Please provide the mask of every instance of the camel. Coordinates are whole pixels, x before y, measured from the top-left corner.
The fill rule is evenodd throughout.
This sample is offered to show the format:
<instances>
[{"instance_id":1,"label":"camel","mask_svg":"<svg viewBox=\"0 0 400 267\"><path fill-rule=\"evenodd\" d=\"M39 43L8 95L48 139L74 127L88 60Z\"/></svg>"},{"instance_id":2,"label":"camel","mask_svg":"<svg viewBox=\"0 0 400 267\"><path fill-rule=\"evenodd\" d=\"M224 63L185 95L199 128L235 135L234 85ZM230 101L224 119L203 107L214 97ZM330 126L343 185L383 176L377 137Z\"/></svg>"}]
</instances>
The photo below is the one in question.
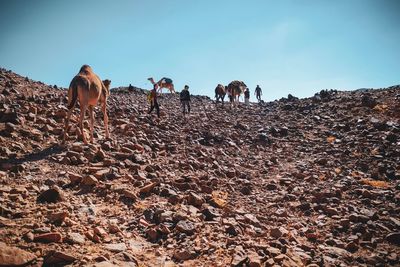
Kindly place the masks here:
<instances>
[{"instance_id":1,"label":"camel","mask_svg":"<svg viewBox=\"0 0 400 267\"><path fill-rule=\"evenodd\" d=\"M239 98L242 93L244 93L245 88L247 87L245 83L242 81L234 80L236 81L232 81L227 87L228 96L229 94L231 97L231 102L239 102Z\"/></svg>"},{"instance_id":2,"label":"camel","mask_svg":"<svg viewBox=\"0 0 400 267\"><path fill-rule=\"evenodd\" d=\"M224 102L224 100L226 93L226 89L224 85L220 84L219 83L215 89L215 94L216 102L218 103L220 99L223 105Z\"/></svg>"},{"instance_id":3,"label":"camel","mask_svg":"<svg viewBox=\"0 0 400 267\"><path fill-rule=\"evenodd\" d=\"M90 142L93 143L94 113L94 107L99 103L100 103L104 118L104 123L106 138L109 138L107 106L107 99L110 93L109 90L111 82L110 80L106 80L102 81L93 71L91 67L87 65L83 65L77 75L71 81L68 92L68 110L67 117L65 121L65 125L63 143L65 143L70 117L77 101L79 98L80 111L79 125L84 143L88 144L83 128L83 122L87 109L89 109L90 121Z\"/></svg>"},{"instance_id":4,"label":"camel","mask_svg":"<svg viewBox=\"0 0 400 267\"><path fill-rule=\"evenodd\" d=\"M173 82L171 79L165 77L160 80L156 83L152 77L148 78L148 79L152 84L156 86L157 89L161 91L163 88L167 88L171 93L175 93Z\"/></svg>"}]
</instances>

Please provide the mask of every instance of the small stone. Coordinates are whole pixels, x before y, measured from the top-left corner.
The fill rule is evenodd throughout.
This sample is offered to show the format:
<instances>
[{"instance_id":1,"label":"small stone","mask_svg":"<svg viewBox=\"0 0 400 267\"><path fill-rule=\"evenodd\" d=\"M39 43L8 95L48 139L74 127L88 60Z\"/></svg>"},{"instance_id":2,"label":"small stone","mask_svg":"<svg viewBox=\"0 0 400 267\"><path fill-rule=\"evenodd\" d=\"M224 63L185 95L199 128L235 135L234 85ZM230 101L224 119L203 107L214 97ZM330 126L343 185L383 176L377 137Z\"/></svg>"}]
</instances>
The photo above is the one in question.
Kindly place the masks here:
<instances>
[{"instance_id":1,"label":"small stone","mask_svg":"<svg viewBox=\"0 0 400 267\"><path fill-rule=\"evenodd\" d=\"M289 257L284 254L280 254L278 255L275 257L274 256L274 261L278 263L280 263Z\"/></svg>"},{"instance_id":2,"label":"small stone","mask_svg":"<svg viewBox=\"0 0 400 267\"><path fill-rule=\"evenodd\" d=\"M352 253L356 252L359 248L358 244L356 242L352 241L348 243L345 248L346 248L346 250Z\"/></svg>"},{"instance_id":3,"label":"small stone","mask_svg":"<svg viewBox=\"0 0 400 267\"><path fill-rule=\"evenodd\" d=\"M34 239L34 234L31 232L26 232L28 233L24 234L24 239L28 241L28 242L32 242Z\"/></svg>"},{"instance_id":4,"label":"small stone","mask_svg":"<svg viewBox=\"0 0 400 267\"><path fill-rule=\"evenodd\" d=\"M228 201L227 202L228 197L228 193L227 192L219 191L213 191L212 194L212 199L211 204L214 205L219 208L224 208L226 205Z\"/></svg>"},{"instance_id":5,"label":"small stone","mask_svg":"<svg viewBox=\"0 0 400 267\"><path fill-rule=\"evenodd\" d=\"M269 256L274 257L280 254L281 254L281 250L277 248L273 247L269 247L265 250L267 251Z\"/></svg>"},{"instance_id":6,"label":"small stone","mask_svg":"<svg viewBox=\"0 0 400 267\"><path fill-rule=\"evenodd\" d=\"M98 178L96 179L101 179L105 177L109 172L110 174L110 170L108 169L101 169L103 170L98 170L98 171L94 173L94 177Z\"/></svg>"},{"instance_id":7,"label":"small stone","mask_svg":"<svg viewBox=\"0 0 400 267\"><path fill-rule=\"evenodd\" d=\"M98 179L92 175L87 175L89 176L86 176L82 179L81 184L81 185L88 186L94 186L98 184Z\"/></svg>"},{"instance_id":8,"label":"small stone","mask_svg":"<svg viewBox=\"0 0 400 267\"><path fill-rule=\"evenodd\" d=\"M245 264L248 260L248 258L242 246L236 246L234 250L234 253L231 262L231 266L244 266Z\"/></svg>"},{"instance_id":9,"label":"small stone","mask_svg":"<svg viewBox=\"0 0 400 267\"><path fill-rule=\"evenodd\" d=\"M275 211L275 215L278 217L287 217L288 215L287 211L284 209L281 208Z\"/></svg>"},{"instance_id":10,"label":"small stone","mask_svg":"<svg viewBox=\"0 0 400 267\"><path fill-rule=\"evenodd\" d=\"M238 227L237 227L234 225L230 224L226 229L226 233L227 233L233 236L237 236L239 233Z\"/></svg>"},{"instance_id":11,"label":"small stone","mask_svg":"<svg viewBox=\"0 0 400 267\"><path fill-rule=\"evenodd\" d=\"M109 226L109 231L111 234L115 234L116 233L121 232L121 230L118 226L118 225L114 223L110 223Z\"/></svg>"},{"instance_id":12,"label":"small stone","mask_svg":"<svg viewBox=\"0 0 400 267\"><path fill-rule=\"evenodd\" d=\"M400 246L400 232L393 232L395 233L391 233L386 236L386 240L391 243L396 245Z\"/></svg>"},{"instance_id":13,"label":"small stone","mask_svg":"<svg viewBox=\"0 0 400 267\"><path fill-rule=\"evenodd\" d=\"M250 195L251 193L251 188L247 186L245 186L241 188L240 192L244 195Z\"/></svg>"},{"instance_id":14,"label":"small stone","mask_svg":"<svg viewBox=\"0 0 400 267\"><path fill-rule=\"evenodd\" d=\"M155 242L156 241L160 238L160 234L159 233L156 229L152 228L148 228L150 229L146 230L146 234L148 238L151 242Z\"/></svg>"},{"instance_id":15,"label":"small stone","mask_svg":"<svg viewBox=\"0 0 400 267\"><path fill-rule=\"evenodd\" d=\"M117 243L115 244L106 244L105 247L106 249L111 251L112 252L122 252L126 250L127 248L125 244L126 243Z\"/></svg>"},{"instance_id":16,"label":"small stone","mask_svg":"<svg viewBox=\"0 0 400 267\"><path fill-rule=\"evenodd\" d=\"M36 242L47 243L55 243L62 242L62 236L60 233L56 232L50 232L52 233L48 233L37 235L34 237L34 241Z\"/></svg>"},{"instance_id":17,"label":"small stone","mask_svg":"<svg viewBox=\"0 0 400 267\"><path fill-rule=\"evenodd\" d=\"M275 265L275 262L273 258L270 258L265 262L265 266L267 267L271 267Z\"/></svg>"},{"instance_id":18,"label":"small stone","mask_svg":"<svg viewBox=\"0 0 400 267\"><path fill-rule=\"evenodd\" d=\"M145 194L149 193L156 187L157 183L151 183L147 185L142 187L142 188L139 189L139 191L141 194Z\"/></svg>"},{"instance_id":19,"label":"small stone","mask_svg":"<svg viewBox=\"0 0 400 267\"><path fill-rule=\"evenodd\" d=\"M137 199L137 195L135 191L127 190L129 189L125 189L121 191L121 193L123 196L132 200L136 200Z\"/></svg>"},{"instance_id":20,"label":"small stone","mask_svg":"<svg viewBox=\"0 0 400 267\"><path fill-rule=\"evenodd\" d=\"M104 160L106 156L106 154L100 147L96 153L96 157L100 160Z\"/></svg>"},{"instance_id":21,"label":"small stone","mask_svg":"<svg viewBox=\"0 0 400 267\"><path fill-rule=\"evenodd\" d=\"M73 244L84 244L85 242L85 237L82 235L78 233L70 233L67 238L68 241Z\"/></svg>"},{"instance_id":22,"label":"small stone","mask_svg":"<svg viewBox=\"0 0 400 267\"><path fill-rule=\"evenodd\" d=\"M62 201L64 201L64 196L62 191L58 187L54 187L43 192L38 196L37 201L41 203L56 203Z\"/></svg>"},{"instance_id":23,"label":"small stone","mask_svg":"<svg viewBox=\"0 0 400 267\"><path fill-rule=\"evenodd\" d=\"M278 186L274 183L270 183L265 186L267 190L271 190L271 191L279 189L278 188Z\"/></svg>"},{"instance_id":24,"label":"small stone","mask_svg":"<svg viewBox=\"0 0 400 267\"><path fill-rule=\"evenodd\" d=\"M68 172L68 176L70 180L71 184L75 184L80 183L83 178L80 174L72 173L73 172Z\"/></svg>"},{"instance_id":25,"label":"small stone","mask_svg":"<svg viewBox=\"0 0 400 267\"><path fill-rule=\"evenodd\" d=\"M258 219L257 219L255 215L251 214L245 214L244 217L246 222L258 227L260 227L260 223Z\"/></svg>"},{"instance_id":26,"label":"small stone","mask_svg":"<svg viewBox=\"0 0 400 267\"><path fill-rule=\"evenodd\" d=\"M76 258L63 252L55 251L49 251L45 257L44 258L43 265L46 266L54 266L67 265L72 263L76 261L78 259Z\"/></svg>"},{"instance_id":27,"label":"small stone","mask_svg":"<svg viewBox=\"0 0 400 267\"><path fill-rule=\"evenodd\" d=\"M95 227L94 229L94 233L99 236L104 238L105 237L107 236L107 232L101 227Z\"/></svg>"},{"instance_id":28,"label":"small stone","mask_svg":"<svg viewBox=\"0 0 400 267\"><path fill-rule=\"evenodd\" d=\"M337 215L339 215L339 213L335 208L329 207L325 207L324 210L325 213L330 216Z\"/></svg>"},{"instance_id":29,"label":"small stone","mask_svg":"<svg viewBox=\"0 0 400 267\"><path fill-rule=\"evenodd\" d=\"M195 230L195 227L193 223L189 221L185 220L180 220L176 226L176 229L180 232L190 235L194 234Z\"/></svg>"},{"instance_id":30,"label":"small stone","mask_svg":"<svg viewBox=\"0 0 400 267\"><path fill-rule=\"evenodd\" d=\"M347 228L350 227L350 220L348 219L341 219L339 222L339 224L343 227Z\"/></svg>"},{"instance_id":31,"label":"small stone","mask_svg":"<svg viewBox=\"0 0 400 267\"><path fill-rule=\"evenodd\" d=\"M256 253L254 252L248 254L248 263L247 263L249 267L261 267L262 265L261 257Z\"/></svg>"},{"instance_id":32,"label":"small stone","mask_svg":"<svg viewBox=\"0 0 400 267\"><path fill-rule=\"evenodd\" d=\"M49 222L56 224L61 224L69 214L67 211L61 211L63 212L52 213L47 216Z\"/></svg>"},{"instance_id":33,"label":"small stone","mask_svg":"<svg viewBox=\"0 0 400 267\"><path fill-rule=\"evenodd\" d=\"M280 230L279 228L273 228L270 230L270 234L272 238L273 237L277 239L281 237L283 234Z\"/></svg>"},{"instance_id":34,"label":"small stone","mask_svg":"<svg viewBox=\"0 0 400 267\"><path fill-rule=\"evenodd\" d=\"M192 192L190 192L187 198L188 204L192 205L196 207L200 207L203 203L205 203L204 199L200 196L199 195Z\"/></svg>"},{"instance_id":35,"label":"small stone","mask_svg":"<svg viewBox=\"0 0 400 267\"><path fill-rule=\"evenodd\" d=\"M205 220L207 221L211 221L221 216L217 209L213 207L209 206L207 206L202 210L202 214L205 216Z\"/></svg>"},{"instance_id":36,"label":"small stone","mask_svg":"<svg viewBox=\"0 0 400 267\"><path fill-rule=\"evenodd\" d=\"M235 170L229 170L226 172L226 176L229 178L233 178L237 175L236 174Z\"/></svg>"},{"instance_id":37,"label":"small stone","mask_svg":"<svg viewBox=\"0 0 400 267\"><path fill-rule=\"evenodd\" d=\"M173 257L174 258L177 260L183 261L195 258L196 257L196 253L191 251L189 251L185 249L181 250L178 250L174 252Z\"/></svg>"}]
</instances>

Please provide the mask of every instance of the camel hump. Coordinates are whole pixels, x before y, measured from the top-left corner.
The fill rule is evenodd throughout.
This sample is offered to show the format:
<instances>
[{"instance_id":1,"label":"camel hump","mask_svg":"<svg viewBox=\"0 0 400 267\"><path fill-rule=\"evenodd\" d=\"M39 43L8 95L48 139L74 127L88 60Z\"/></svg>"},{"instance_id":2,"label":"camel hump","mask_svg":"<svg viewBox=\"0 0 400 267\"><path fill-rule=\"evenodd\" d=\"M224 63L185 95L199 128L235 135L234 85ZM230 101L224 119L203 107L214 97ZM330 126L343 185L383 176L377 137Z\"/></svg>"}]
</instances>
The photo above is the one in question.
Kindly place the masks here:
<instances>
[{"instance_id":1,"label":"camel hump","mask_svg":"<svg viewBox=\"0 0 400 267\"><path fill-rule=\"evenodd\" d=\"M173 83L172 79L165 77L164 77L160 80L164 83L171 84Z\"/></svg>"},{"instance_id":2,"label":"camel hump","mask_svg":"<svg viewBox=\"0 0 400 267\"><path fill-rule=\"evenodd\" d=\"M70 84L70 88L79 87L83 87L88 88L89 86L89 80L85 77L80 75L76 75L73 79Z\"/></svg>"},{"instance_id":3,"label":"camel hump","mask_svg":"<svg viewBox=\"0 0 400 267\"><path fill-rule=\"evenodd\" d=\"M245 83L243 81L235 80L231 82L228 86L229 87L233 87L231 86L236 87L247 87Z\"/></svg>"},{"instance_id":4,"label":"camel hump","mask_svg":"<svg viewBox=\"0 0 400 267\"><path fill-rule=\"evenodd\" d=\"M93 73L93 71L91 67L89 65L85 64L86 65L83 65L80 69L79 73L82 74L88 75L89 74Z\"/></svg>"}]
</instances>

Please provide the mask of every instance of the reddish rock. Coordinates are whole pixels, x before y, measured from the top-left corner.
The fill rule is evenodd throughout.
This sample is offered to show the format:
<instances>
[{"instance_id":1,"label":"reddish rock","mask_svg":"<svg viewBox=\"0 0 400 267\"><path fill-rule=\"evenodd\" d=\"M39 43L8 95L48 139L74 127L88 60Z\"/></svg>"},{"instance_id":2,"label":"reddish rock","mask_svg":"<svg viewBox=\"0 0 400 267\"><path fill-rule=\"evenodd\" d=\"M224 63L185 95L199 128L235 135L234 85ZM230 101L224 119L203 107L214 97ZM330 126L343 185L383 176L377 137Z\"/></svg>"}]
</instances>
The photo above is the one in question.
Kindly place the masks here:
<instances>
[{"instance_id":1,"label":"reddish rock","mask_svg":"<svg viewBox=\"0 0 400 267\"><path fill-rule=\"evenodd\" d=\"M67 265L72 263L76 261L78 259L73 256L63 252L57 251L51 250L53 251L49 251L44 258L43 263L46 266L52 266Z\"/></svg>"},{"instance_id":2,"label":"reddish rock","mask_svg":"<svg viewBox=\"0 0 400 267\"><path fill-rule=\"evenodd\" d=\"M52 233L47 233L43 234L35 235L34 240L35 242L48 243L57 243L62 242L62 236L60 233L56 232L50 232Z\"/></svg>"},{"instance_id":3,"label":"reddish rock","mask_svg":"<svg viewBox=\"0 0 400 267\"><path fill-rule=\"evenodd\" d=\"M56 188L52 188L45 191L40 194L37 199L38 202L46 203L54 203L62 201L64 201L65 198L63 193L60 188L54 187Z\"/></svg>"},{"instance_id":4,"label":"reddish rock","mask_svg":"<svg viewBox=\"0 0 400 267\"><path fill-rule=\"evenodd\" d=\"M5 243L0 243L0 266L25 266L30 263L34 261L36 259L36 255L16 247L6 245Z\"/></svg>"}]
</instances>

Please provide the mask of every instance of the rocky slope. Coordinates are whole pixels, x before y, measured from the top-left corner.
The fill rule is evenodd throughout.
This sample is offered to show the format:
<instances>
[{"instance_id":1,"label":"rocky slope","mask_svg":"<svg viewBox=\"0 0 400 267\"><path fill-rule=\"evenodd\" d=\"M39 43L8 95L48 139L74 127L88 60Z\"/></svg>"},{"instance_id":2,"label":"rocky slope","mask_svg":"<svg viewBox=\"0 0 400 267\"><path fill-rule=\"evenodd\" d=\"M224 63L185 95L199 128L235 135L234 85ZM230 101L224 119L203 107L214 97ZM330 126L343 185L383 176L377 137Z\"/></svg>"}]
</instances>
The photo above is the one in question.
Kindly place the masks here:
<instances>
[{"instance_id":1,"label":"rocky slope","mask_svg":"<svg viewBox=\"0 0 400 267\"><path fill-rule=\"evenodd\" d=\"M161 98L161 119L146 114L147 106L145 90L120 88L112 92L109 102L111 140L105 140L100 111L96 114L95 144L84 145L79 141L75 127L71 128L66 146L59 145L65 113L66 92L1 69L0 80L0 265L62 266L68 264L72 266L338 266L396 266L400 259L400 86L380 90L347 92L323 91L308 99L287 98L247 108L216 104L207 97L192 97L192 114L183 118L177 95L164 94Z\"/></svg>"}]
</instances>

